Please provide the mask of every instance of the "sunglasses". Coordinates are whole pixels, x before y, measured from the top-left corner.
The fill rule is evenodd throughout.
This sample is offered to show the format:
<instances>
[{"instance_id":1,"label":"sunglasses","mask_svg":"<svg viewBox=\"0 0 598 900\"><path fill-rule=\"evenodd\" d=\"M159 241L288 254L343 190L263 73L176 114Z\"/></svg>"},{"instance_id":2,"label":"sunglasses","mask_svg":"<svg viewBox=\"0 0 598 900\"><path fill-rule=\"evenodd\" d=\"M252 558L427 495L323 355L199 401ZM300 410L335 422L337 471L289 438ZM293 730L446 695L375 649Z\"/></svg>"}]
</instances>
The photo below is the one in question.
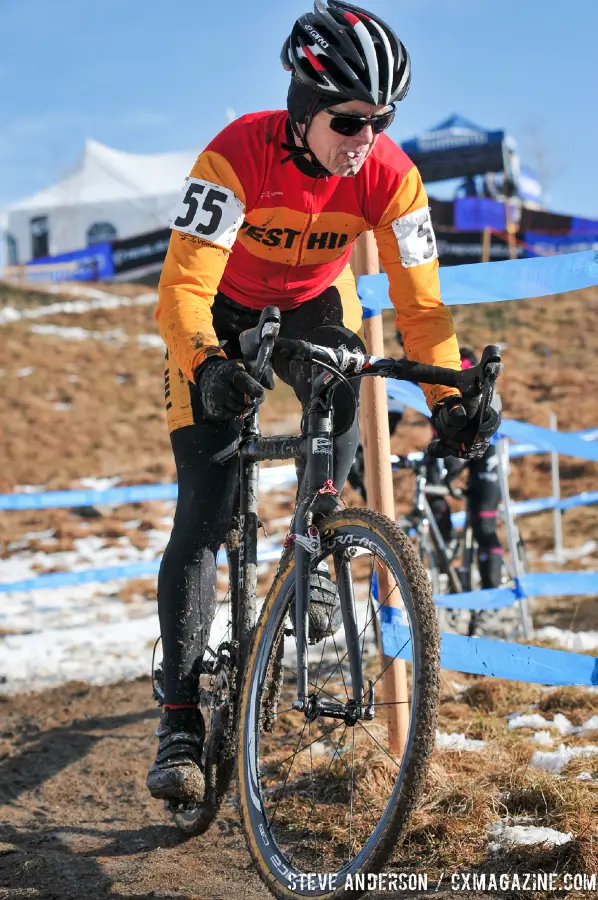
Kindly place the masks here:
<instances>
[{"instance_id":1,"label":"sunglasses","mask_svg":"<svg viewBox=\"0 0 598 900\"><path fill-rule=\"evenodd\" d=\"M366 125L371 125L374 134L379 134L385 131L393 122L395 115L394 105L390 111L371 117L346 114L339 113L329 108L324 109L331 116L330 125L331 130L341 135L348 137L356 136Z\"/></svg>"}]
</instances>

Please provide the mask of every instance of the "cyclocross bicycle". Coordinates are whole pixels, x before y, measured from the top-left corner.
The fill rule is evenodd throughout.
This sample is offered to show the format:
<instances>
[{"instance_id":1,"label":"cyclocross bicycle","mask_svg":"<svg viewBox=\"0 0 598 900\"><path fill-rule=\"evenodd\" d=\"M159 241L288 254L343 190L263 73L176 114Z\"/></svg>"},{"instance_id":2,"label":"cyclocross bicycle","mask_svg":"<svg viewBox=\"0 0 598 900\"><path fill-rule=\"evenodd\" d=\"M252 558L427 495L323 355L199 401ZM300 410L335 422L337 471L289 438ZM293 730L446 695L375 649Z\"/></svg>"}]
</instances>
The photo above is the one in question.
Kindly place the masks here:
<instances>
[{"instance_id":1,"label":"cyclocross bicycle","mask_svg":"<svg viewBox=\"0 0 598 900\"><path fill-rule=\"evenodd\" d=\"M235 517L226 543L229 565L228 592L214 620L209 647L197 666L206 731L204 751L205 798L197 807L170 806L175 823L186 833L202 833L216 816L237 764L240 813L249 851L266 886L278 898L361 896L366 888L352 879L382 870L421 795L434 739L439 686L439 640L429 579L413 544L392 520L368 509L339 509L333 482L333 398L335 389L355 377L378 376L457 387L468 396L479 395L482 414L490 402L501 367L498 347L486 347L480 366L462 371L441 368L278 338L280 311L268 306L256 327L239 336L245 364L251 375L260 379L275 352L312 365L311 398L304 411L301 436L262 437L257 407L246 416L239 439L215 461L238 456L240 477ZM292 523L277 570L258 617L258 468L263 460L294 460L306 463ZM308 643L310 594L320 589L339 598L342 616L338 629L318 643ZM154 678L154 695L161 704L163 693L159 669Z\"/></svg>"},{"instance_id":2,"label":"cyclocross bicycle","mask_svg":"<svg viewBox=\"0 0 598 900\"><path fill-rule=\"evenodd\" d=\"M468 496L468 489L456 487L447 476L438 483L430 484L428 474L430 459L423 451L392 457L393 470L408 469L413 471L415 475L413 502L411 511L397 523L411 537L415 539L419 554L430 578L433 595L467 592L480 588L480 580L475 561L477 546L474 535ZM447 546L429 500L438 497L465 500L465 520L455 546ZM527 561L524 543L518 528L514 523L517 553L521 572L527 571ZM472 611L469 619L468 634L472 635L483 625L486 614ZM449 627L456 624L448 608L438 608L440 627ZM503 584L512 583L514 575L507 562L503 571ZM435 460L440 466L442 460Z\"/></svg>"}]
</instances>

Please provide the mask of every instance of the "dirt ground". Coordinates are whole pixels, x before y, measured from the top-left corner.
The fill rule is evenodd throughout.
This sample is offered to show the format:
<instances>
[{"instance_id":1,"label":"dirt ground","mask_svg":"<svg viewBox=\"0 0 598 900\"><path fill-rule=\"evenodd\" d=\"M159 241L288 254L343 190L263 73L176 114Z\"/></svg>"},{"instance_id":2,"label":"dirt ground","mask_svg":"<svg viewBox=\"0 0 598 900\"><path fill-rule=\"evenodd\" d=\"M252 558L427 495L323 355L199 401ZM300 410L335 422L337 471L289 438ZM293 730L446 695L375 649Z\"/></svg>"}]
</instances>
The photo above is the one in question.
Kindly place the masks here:
<instances>
[{"instance_id":1,"label":"dirt ground","mask_svg":"<svg viewBox=\"0 0 598 900\"><path fill-rule=\"evenodd\" d=\"M145 776L156 746L151 736L158 715L147 680L104 687L75 684L38 694L0 697L0 899L93 900L97 897L203 900L251 900L268 896L247 855L232 799L206 836L183 841L145 790ZM2 326L0 459L0 493L24 484L44 485L47 490L79 487L80 476L120 476L124 485L175 480L163 409L161 351L138 341L140 335L157 334L151 305L75 315L64 314ZM595 366L598 289L555 298L455 310L460 341L479 347L494 340L508 344L501 390L507 415L546 426L550 409L557 413L562 430L596 426L598 371ZM476 857L459 856L448 838L466 818L468 841L486 820L476 820L478 795L470 794L461 813L457 794L473 790L479 775L474 760L467 759L448 773L438 768L439 783L455 778L455 799L442 808L442 822L425 809L395 865L438 873L443 867L481 865ZM82 527L79 513L56 511L1 514L0 554L29 530L53 528L66 548ZM537 623L582 629L598 628L598 609L594 597L546 602L536 610ZM515 497L545 496L551 492L547 459L531 456L513 464L512 490ZM265 431L294 432L298 424L298 406L282 385L264 407L263 424ZM596 487L597 465L562 458L562 491L564 496ZM523 532L537 568L542 568L541 554L551 548L551 515L522 519ZM597 508L573 510L565 515L566 543L574 546L596 536ZM421 417L410 412L392 445L396 453L421 448L430 431ZM445 708L446 723L475 737L504 729L504 721L491 727L478 711L466 718L461 703L458 715ZM591 808L598 817L590 786L554 824L580 829L582 810ZM117 538L132 510L122 507L92 525L95 533ZM96 334L83 341L33 332L32 323L84 328ZM29 306L55 301L55 296L0 292L0 304ZM505 744L501 773L526 772L531 750L516 754ZM159 504L144 505L139 542L163 512ZM397 508L406 509L411 486L407 472L396 480ZM507 869L530 865L530 858L514 855L502 860ZM262 515L267 520L284 512L266 497ZM145 580L128 587L155 597L155 583ZM123 329L125 337L101 340L96 333ZM537 853L532 864L540 869L556 862ZM394 352L392 317L387 320L388 353ZM133 295L147 289L118 288L113 291ZM355 506L358 498L347 490L347 501ZM500 795L486 794L500 809ZM454 896L442 887L437 897Z\"/></svg>"},{"instance_id":2,"label":"dirt ground","mask_svg":"<svg viewBox=\"0 0 598 900\"><path fill-rule=\"evenodd\" d=\"M234 799L231 795L211 829L203 836L183 839L167 820L161 805L148 797L144 782L156 742L150 737L158 716L147 678L131 683L100 687L74 683L39 694L0 697L0 893L1 900L93 900L102 896L115 900L266 900L269 895L254 871L241 831ZM522 694L512 684L479 680L458 704L447 692L441 706L441 728L462 729L476 738L496 736L491 750L479 753L434 753L428 791L404 842L385 871L428 873L430 890L439 898L474 896L468 891L450 892L451 873L483 872L596 871L596 838L591 836L598 820L598 794L590 783L572 781L569 787L552 776L529 776L528 767L531 745L506 733L501 715L518 699L540 699L539 689L527 687ZM539 823L582 832L586 836L565 854L539 850L504 853L498 863L484 851L486 826L510 805L513 814L533 810ZM543 710L565 709L574 719L576 696L560 691L555 702L540 701ZM587 696L577 700L580 721L596 710L598 701ZM546 894L504 892L501 898L542 897ZM367 895L372 900L390 896L378 891ZM597 763L583 759L583 768L596 768ZM400 896L428 896L417 892ZM480 705L488 714L481 720Z\"/></svg>"}]
</instances>

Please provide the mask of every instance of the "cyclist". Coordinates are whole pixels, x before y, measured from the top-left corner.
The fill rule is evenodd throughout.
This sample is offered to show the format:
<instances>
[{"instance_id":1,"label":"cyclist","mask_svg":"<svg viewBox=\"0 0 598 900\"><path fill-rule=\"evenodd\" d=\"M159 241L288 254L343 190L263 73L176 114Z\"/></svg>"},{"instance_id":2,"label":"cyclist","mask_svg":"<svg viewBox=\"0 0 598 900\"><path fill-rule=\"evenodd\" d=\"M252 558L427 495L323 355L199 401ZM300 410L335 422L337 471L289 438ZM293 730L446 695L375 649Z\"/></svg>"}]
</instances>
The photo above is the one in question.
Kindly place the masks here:
<instances>
[{"instance_id":1,"label":"cyclist","mask_svg":"<svg viewBox=\"0 0 598 900\"><path fill-rule=\"evenodd\" d=\"M257 323L260 310L271 303L282 310L281 336L332 346L362 347L360 306L348 262L352 246L362 230L373 230L390 283L390 293L411 359L459 369L459 353L452 320L440 297L436 246L426 196L418 171L398 146L384 134L410 85L410 57L404 45L378 16L339 0L316 0L314 11L298 18L281 51L282 64L292 74L286 110L248 114L228 125L198 157L173 216L171 239L161 278L156 316L167 350L165 374L167 417L178 477L179 493L172 534L163 558L158 581L158 602L164 658L165 710L157 730L158 754L146 781L153 797L195 803L204 792L200 763L205 726L198 708L197 662L204 650L216 605L216 552L229 527L236 486L236 460L217 465L212 458L238 437L243 417L273 384L271 372L259 385L240 362L239 333ZM425 391L444 450L465 456L478 451L499 425L494 413L477 423L475 405L451 389L430 385ZM311 593L309 640L322 639L339 618L332 582L322 579ZM341 490L359 444L356 423L335 442L334 483ZM310 365L278 361L275 374L292 386L303 405L310 395ZM335 394L334 427L339 431L353 407L348 388ZM482 444L472 447L478 429Z\"/></svg>"},{"instance_id":2,"label":"cyclist","mask_svg":"<svg viewBox=\"0 0 598 900\"><path fill-rule=\"evenodd\" d=\"M445 477L449 480L455 479L466 466L468 470L467 493L474 535L478 546L478 564L482 588L492 588L500 586L502 575L504 554L497 533L497 511L501 496L498 476L496 449L490 444L481 457L467 461L449 457L444 460ZM449 546L454 542L455 534L451 520L450 508L445 498L431 498L430 502L445 543ZM460 353L463 368L469 368L478 364L477 356L473 350L462 346ZM429 470L429 483L439 483L443 474L438 472L438 466L430 465Z\"/></svg>"}]
</instances>

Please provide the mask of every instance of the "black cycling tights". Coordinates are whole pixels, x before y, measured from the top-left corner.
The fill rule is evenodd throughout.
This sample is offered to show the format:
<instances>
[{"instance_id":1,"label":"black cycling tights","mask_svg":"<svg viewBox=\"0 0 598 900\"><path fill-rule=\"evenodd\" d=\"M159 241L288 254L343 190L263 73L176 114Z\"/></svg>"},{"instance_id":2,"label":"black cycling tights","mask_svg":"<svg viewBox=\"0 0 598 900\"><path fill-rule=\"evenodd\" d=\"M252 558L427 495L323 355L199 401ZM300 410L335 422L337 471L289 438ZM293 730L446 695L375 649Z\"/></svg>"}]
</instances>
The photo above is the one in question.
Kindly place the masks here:
<instances>
[{"instance_id":1,"label":"black cycling tights","mask_svg":"<svg viewBox=\"0 0 598 900\"><path fill-rule=\"evenodd\" d=\"M216 606L216 554L226 535L231 520L238 476L238 462L235 457L223 465L211 461L214 455L231 444L238 435L241 423L215 422L204 417L198 389L191 385L194 424L175 430L171 436L178 477L178 498L171 537L162 560L158 582L158 603L164 657L165 699L168 704L198 703L197 678L193 676L193 664L203 655ZM342 305L337 288L330 288L318 298L282 315L281 336L302 339L334 347L345 344L352 349L364 346L358 336L342 326ZM218 295L213 308L215 330L229 357L240 357L237 334L257 323L260 314ZM349 430L335 441L334 482L338 490L342 489L355 456L359 438L356 420ZM310 366L287 362L276 369L277 375L292 386L303 406L309 397ZM335 391L334 412L335 431L347 422L352 406L347 387Z\"/></svg>"}]
</instances>

